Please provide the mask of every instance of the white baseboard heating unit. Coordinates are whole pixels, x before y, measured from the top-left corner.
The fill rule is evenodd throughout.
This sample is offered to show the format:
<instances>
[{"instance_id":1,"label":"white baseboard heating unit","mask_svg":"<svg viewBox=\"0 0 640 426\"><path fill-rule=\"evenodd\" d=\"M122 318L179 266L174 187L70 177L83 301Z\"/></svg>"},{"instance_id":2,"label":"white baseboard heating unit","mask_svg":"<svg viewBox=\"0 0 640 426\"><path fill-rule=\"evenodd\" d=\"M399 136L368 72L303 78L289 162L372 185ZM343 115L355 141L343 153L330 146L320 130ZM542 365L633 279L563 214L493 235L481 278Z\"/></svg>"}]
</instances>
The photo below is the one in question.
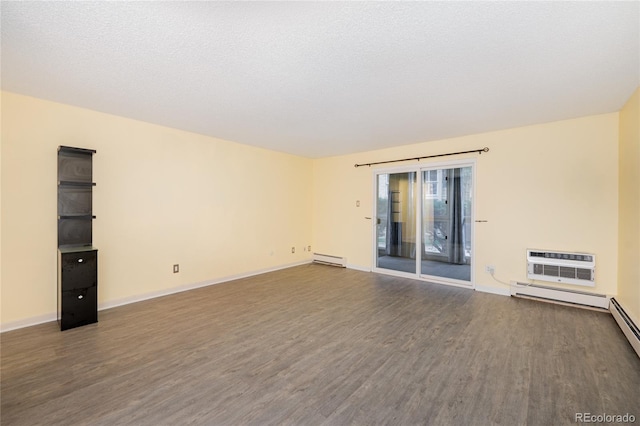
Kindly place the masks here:
<instances>
[{"instance_id":1,"label":"white baseboard heating unit","mask_svg":"<svg viewBox=\"0 0 640 426\"><path fill-rule=\"evenodd\" d=\"M628 315L615 298L611 298L609 309L614 318L632 346L640 358L640 330L638 327Z\"/></svg>"},{"instance_id":2,"label":"white baseboard heating unit","mask_svg":"<svg viewBox=\"0 0 640 426\"><path fill-rule=\"evenodd\" d=\"M329 255L317 253L313 253L312 260L315 263L346 268L347 264L346 262L346 258L338 256Z\"/></svg>"},{"instance_id":3,"label":"white baseboard heating unit","mask_svg":"<svg viewBox=\"0 0 640 426\"><path fill-rule=\"evenodd\" d=\"M591 287L595 286L595 254L543 250L527 249L527 278L566 284L572 284Z\"/></svg>"},{"instance_id":4,"label":"white baseboard heating unit","mask_svg":"<svg viewBox=\"0 0 640 426\"><path fill-rule=\"evenodd\" d=\"M511 282L510 291L512 296L534 299L551 302L574 305L579 307L598 308L604 310L609 310L609 299L606 295L594 293L573 290L556 288L534 284Z\"/></svg>"}]
</instances>

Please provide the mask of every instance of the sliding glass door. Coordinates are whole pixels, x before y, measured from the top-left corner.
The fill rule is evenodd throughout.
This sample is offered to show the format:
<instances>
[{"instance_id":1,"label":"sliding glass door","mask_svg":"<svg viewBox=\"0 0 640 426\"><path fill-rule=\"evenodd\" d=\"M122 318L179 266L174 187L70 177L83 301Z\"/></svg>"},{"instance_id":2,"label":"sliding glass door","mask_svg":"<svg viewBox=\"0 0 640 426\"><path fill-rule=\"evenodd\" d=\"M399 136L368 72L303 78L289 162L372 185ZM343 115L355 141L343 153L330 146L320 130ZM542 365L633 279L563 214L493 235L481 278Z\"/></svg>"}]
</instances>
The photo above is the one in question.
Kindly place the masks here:
<instances>
[{"instance_id":1,"label":"sliding glass door","mask_svg":"<svg viewBox=\"0 0 640 426\"><path fill-rule=\"evenodd\" d=\"M376 248L376 266L380 268L416 274L416 210L419 205L418 198L417 172L408 172L406 173L377 174L377 205Z\"/></svg>"},{"instance_id":2,"label":"sliding glass door","mask_svg":"<svg viewBox=\"0 0 640 426\"><path fill-rule=\"evenodd\" d=\"M405 275L409 274L437 281L466 285L471 285L472 242L473 172L472 164L457 163L438 167L420 168L404 172L376 173L376 210L375 265L380 272L388 271Z\"/></svg>"},{"instance_id":3,"label":"sliding glass door","mask_svg":"<svg viewBox=\"0 0 640 426\"><path fill-rule=\"evenodd\" d=\"M424 275L468 282L471 282L471 242L472 200L472 167L461 167L459 168L433 169L422 171L422 249L421 274Z\"/></svg>"}]
</instances>

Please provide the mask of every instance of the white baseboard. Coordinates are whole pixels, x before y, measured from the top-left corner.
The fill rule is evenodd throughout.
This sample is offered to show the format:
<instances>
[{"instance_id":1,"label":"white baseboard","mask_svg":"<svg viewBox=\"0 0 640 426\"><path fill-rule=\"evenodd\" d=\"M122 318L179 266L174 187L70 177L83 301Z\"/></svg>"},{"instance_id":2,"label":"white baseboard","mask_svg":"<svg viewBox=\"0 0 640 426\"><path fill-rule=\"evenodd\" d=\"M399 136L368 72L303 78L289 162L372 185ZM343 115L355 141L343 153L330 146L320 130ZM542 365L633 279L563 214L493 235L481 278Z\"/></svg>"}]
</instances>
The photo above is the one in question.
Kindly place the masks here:
<instances>
[{"instance_id":1,"label":"white baseboard","mask_svg":"<svg viewBox=\"0 0 640 426\"><path fill-rule=\"evenodd\" d=\"M261 269L201 282L188 284L152 292L114 300L98 304L99 311L164 296L222 283L280 270L311 263L311 259L270 268ZM46 314L10 322L4 324L0 324L0 333L6 332L57 320L57 312Z\"/></svg>"},{"instance_id":2,"label":"white baseboard","mask_svg":"<svg viewBox=\"0 0 640 426\"><path fill-rule=\"evenodd\" d=\"M57 321L57 312L46 314L15 321L13 321L0 325L0 333L2 333L22 328L41 324L54 321Z\"/></svg>"},{"instance_id":3,"label":"white baseboard","mask_svg":"<svg viewBox=\"0 0 640 426\"><path fill-rule=\"evenodd\" d=\"M629 311L615 298L611 298L610 301L609 310L625 336L640 358L640 335L638 325L636 324L636 320L629 315Z\"/></svg>"},{"instance_id":4,"label":"white baseboard","mask_svg":"<svg viewBox=\"0 0 640 426\"><path fill-rule=\"evenodd\" d=\"M476 285L475 288L476 291L493 294L505 296L510 296L510 290L507 288L500 288L484 286Z\"/></svg>"},{"instance_id":5,"label":"white baseboard","mask_svg":"<svg viewBox=\"0 0 640 426\"><path fill-rule=\"evenodd\" d=\"M572 306L577 306L587 308L593 308L603 310L608 310L609 306L609 297L604 294L599 294L595 293L544 285L513 282L510 287L510 294L513 296L529 298L554 303L568 304Z\"/></svg>"},{"instance_id":6,"label":"white baseboard","mask_svg":"<svg viewBox=\"0 0 640 426\"><path fill-rule=\"evenodd\" d=\"M349 269L351 269L364 272L372 272L372 270L370 267L366 267L358 265L352 264L348 264L345 266Z\"/></svg>"}]
</instances>

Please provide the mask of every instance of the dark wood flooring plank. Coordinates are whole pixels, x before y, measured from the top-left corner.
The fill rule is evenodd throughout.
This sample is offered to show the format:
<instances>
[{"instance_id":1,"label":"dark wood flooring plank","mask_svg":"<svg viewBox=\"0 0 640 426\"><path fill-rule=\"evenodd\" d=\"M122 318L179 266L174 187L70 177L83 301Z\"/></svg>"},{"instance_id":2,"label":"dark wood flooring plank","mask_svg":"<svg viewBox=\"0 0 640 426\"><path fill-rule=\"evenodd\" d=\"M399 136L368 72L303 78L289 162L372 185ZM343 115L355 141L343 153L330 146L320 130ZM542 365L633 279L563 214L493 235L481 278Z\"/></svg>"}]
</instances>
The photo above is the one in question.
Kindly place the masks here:
<instances>
[{"instance_id":1,"label":"dark wood flooring plank","mask_svg":"<svg viewBox=\"0 0 640 426\"><path fill-rule=\"evenodd\" d=\"M1 334L1 421L3 425L170 425L181 424L226 425L457 424L461 425L574 424L575 412L640 415L640 361L609 314L526 300L503 297L406 279L316 265L307 265L102 311L98 323L61 333L55 324L46 324Z\"/></svg>"}]
</instances>

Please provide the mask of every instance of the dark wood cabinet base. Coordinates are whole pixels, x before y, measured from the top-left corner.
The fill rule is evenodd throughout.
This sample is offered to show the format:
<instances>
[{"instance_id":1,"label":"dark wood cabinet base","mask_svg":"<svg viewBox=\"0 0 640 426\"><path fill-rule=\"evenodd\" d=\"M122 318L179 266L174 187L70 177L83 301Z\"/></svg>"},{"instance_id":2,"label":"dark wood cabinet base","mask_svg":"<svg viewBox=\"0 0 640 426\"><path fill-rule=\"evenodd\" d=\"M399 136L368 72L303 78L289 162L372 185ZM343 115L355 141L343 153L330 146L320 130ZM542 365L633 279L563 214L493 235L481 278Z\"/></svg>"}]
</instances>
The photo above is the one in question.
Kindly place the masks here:
<instances>
[{"instance_id":1,"label":"dark wood cabinet base","mask_svg":"<svg viewBox=\"0 0 640 426\"><path fill-rule=\"evenodd\" d=\"M58 319L61 329L64 330L97 322L97 270L98 264L97 249L90 247L77 247L73 248L59 248L58 295Z\"/></svg>"},{"instance_id":2,"label":"dark wood cabinet base","mask_svg":"<svg viewBox=\"0 0 640 426\"><path fill-rule=\"evenodd\" d=\"M73 328L97 322L98 321L97 312L97 286L86 288L63 291L61 297L62 310L60 318L60 327L62 331Z\"/></svg>"}]
</instances>

